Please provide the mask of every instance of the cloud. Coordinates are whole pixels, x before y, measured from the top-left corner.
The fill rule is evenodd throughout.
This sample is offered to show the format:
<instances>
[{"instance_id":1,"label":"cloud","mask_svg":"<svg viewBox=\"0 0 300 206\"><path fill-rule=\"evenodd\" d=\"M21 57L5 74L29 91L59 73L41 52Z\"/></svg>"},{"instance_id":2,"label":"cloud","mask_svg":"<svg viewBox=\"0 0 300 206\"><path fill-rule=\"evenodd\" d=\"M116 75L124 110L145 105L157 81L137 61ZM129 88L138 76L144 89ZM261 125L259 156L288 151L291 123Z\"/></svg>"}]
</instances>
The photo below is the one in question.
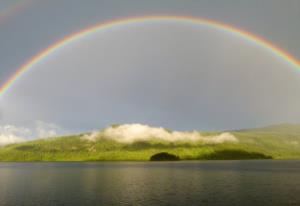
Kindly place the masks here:
<instances>
[{"instance_id":1,"label":"cloud","mask_svg":"<svg viewBox=\"0 0 300 206\"><path fill-rule=\"evenodd\" d=\"M36 124L36 136L39 138L47 138L57 136L59 131L61 131L61 128L57 125L52 123L48 123L41 121L37 121Z\"/></svg>"},{"instance_id":2,"label":"cloud","mask_svg":"<svg viewBox=\"0 0 300 206\"><path fill-rule=\"evenodd\" d=\"M84 134L83 139L93 142L94 142L98 140L100 135L100 132L97 132L95 131L90 134L85 135Z\"/></svg>"},{"instance_id":3,"label":"cloud","mask_svg":"<svg viewBox=\"0 0 300 206\"><path fill-rule=\"evenodd\" d=\"M17 127L12 125L7 125L3 126L0 126L0 146L5 146L3 145L18 143L26 141L26 137L31 134L31 131L29 129L21 127Z\"/></svg>"},{"instance_id":4,"label":"cloud","mask_svg":"<svg viewBox=\"0 0 300 206\"><path fill-rule=\"evenodd\" d=\"M34 126L33 129L23 127L19 127L14 125L8 125L0 126L0 146L4 146L10 144L18 143L34 139L41 138L48 138L58 136L58 134L65 134L66 132L58 126L56 124L43 122L44 121L37 121Z\"/></svg>"},{"instance_id":5,"label":"cloud","mask_svg":"<svg viewBox=\"0 0 300 206\"><path fill-rule=\"evenodd\" d=\"M93 132L89 134L84 136L83 138L89 141L96 141L102 138L107 138L123 143L132 143L138 141L160 140L170 142L196 142L198 141L207 144L218 144L226 142L237 142L238 140L236 137L229 133L222 133L218 135L210 136L204 136L200 133L196 131L186 132L173 131L169 131L161 127L151 127L147 125L137 124L125 124L118 126L111 126L107 128L100 132ZM4 146L10 144L18 143L38 138L48 138L58 136L58 134L66 133L60 127L52 123L48 123L41 121L37 121L34 129L31 129L23 127L19 127L11 125L0 126L0 146Z\"/></svg>"},{"instance_id":6,"label":"cloud","mask_svg":"<svg viewBox=\"0 0 300 206\"><path fill-rule=\"evenodd\" d=\"M23 139L23 138L12 135L0 135L0 146L4 146L10 144L20 143L25 141L25 139Z\"/></svg>"},{"instance_id":7,"label":"cloud","mask_svg":"<svg viewBox=\"0 0 300 206\"><path fill-rule=\"evenodd\" d=\"M236 142L239 140L235 136L229 133L222 133L218 135L210 136L202 136L199 132L195 131L190 132L168 131L161 127L151 127L147 125L137 124L126 124L118 126L111 126L100 132L94 132L88 135L85 135L83 138L90 141L95 141L101 138L108 138L123 143L132 143L138 141L160 140L170 142L176 142L180 141L185 142L194 142L198 141L209 144L217 144L227 142Z\"/></svg>"}]
</instances>

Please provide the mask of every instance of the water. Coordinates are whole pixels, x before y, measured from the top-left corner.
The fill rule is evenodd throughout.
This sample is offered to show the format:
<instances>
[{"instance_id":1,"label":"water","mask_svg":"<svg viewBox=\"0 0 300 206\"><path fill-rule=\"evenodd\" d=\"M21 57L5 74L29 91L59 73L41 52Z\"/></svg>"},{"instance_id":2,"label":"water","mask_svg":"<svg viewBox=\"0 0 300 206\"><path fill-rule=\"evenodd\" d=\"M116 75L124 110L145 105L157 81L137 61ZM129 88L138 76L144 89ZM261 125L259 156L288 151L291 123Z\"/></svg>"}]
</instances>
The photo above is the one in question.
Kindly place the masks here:
<instances>
[{"instance_id":1,"label":"water","mask_svg":"<svg viewBox=\"0 0 300 206\"><path fill-rule=\"evenodd\" d=\"M0 163L0 206L32 206L89 205L173 205L241 205L245 206L250 205L300 205L300 161L273 161L218 161L196 162L151 162L97 163Z\"/></svg>"}]
</instances>

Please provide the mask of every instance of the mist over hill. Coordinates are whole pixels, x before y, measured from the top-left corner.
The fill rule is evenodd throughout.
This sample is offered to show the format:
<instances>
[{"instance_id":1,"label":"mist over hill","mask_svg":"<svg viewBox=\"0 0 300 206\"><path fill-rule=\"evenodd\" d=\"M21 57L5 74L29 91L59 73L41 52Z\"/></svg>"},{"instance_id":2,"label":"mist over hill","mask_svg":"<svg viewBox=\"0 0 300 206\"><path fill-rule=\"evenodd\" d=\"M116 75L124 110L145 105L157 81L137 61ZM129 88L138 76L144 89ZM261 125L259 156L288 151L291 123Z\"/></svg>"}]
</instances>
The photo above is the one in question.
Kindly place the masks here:
<instances>
[{"instance_id":1,"label":"mist over hill","mask_svg":"<svg viewBox=\"0 0 300 206\"><path fill-rule=\"evenodd\" d=\"M102 139L108 139L123 143L128 143L128 144L141 141L157 141L187 143L200 142L204 144L216 144L226 142L237 142L238 140L231 134L227 132L214 135L207 136L203 136L200 132L196 131L186 131L184 132L167 130L167 129L160 127L151 127L147 125L137 124L126 124L122 125L114 125L107 128L99 132L95 132L86 135L82 138L88 139L86 140L94 141Z\"/></svg>"},{"instance_id":2,"label":"mist over hill","mask_svg":"<svg viewBox=\"0 0 300 206\"><path fill-rule=\"evenodd\" d=\"M176 155L182 160L232 159L300 159L300 125L285 124L279 125L274 125L260 128L221 132L215 131L209 132L187 131L173 131L164 128L138 124L125 124L123 125L113 125L102 130L88 133L69 136L41 139L13 144L8 145L0 148L0 161L112 161L116 160L121 161L125 160L130 161L138 160L139 161L149 160L152 155L162 152L166 152Z\"/></svg>"}]
</instances>

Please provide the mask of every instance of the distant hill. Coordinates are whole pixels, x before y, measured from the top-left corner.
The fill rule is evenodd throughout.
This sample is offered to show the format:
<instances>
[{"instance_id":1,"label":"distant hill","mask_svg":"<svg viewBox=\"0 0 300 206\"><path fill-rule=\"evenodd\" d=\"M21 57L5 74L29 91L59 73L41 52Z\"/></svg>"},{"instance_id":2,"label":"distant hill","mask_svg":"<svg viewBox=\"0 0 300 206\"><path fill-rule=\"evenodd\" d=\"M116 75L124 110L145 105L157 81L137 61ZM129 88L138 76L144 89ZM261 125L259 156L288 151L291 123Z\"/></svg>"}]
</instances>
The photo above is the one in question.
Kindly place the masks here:
<instances>
[{"instance_id":1,"label":"distant hill","mask_svg":"<svg viewBox=\"0 0 300 206\"><path fill-rule=\"evenodd\" d=\"M148 133L138 133L139 139L131 140L130 133L124 133L122 126L116 125L97 133L83 134L71 136L43 139L10 145L0 148L0 161L142 161L149 160L151 156L158 153L165 152L178 156L181 160L238 159L300 159L300 125L284 124L258 128L234 131L224 134L220 132L206 132L202 134L195 132L174 132L160 128L141 127ZM121 135L128 142L118 141L117 135ZM144 138L149 134L152 138ZM110 135L116 135L116 137L110 137ZM172 138L178 138L174 142ZM165 135L162 139L161 134ZM154 135L161 136L158 138ZM119 130L114 130L120 128Z\"/></svg>"},{"instance_id":2,"label":"distant hill","mask_svg":"<svg viewBox=\"0 0 300 206\"><path fill-rule=\"evenodd\" d=\"M239 131L250 132L267 132L278 133L289 134L293 134L297 135L300 134L300 125L298 124L280 124L278 125L272 125L264 127L251 129L241 130Z\"/></svg>"}]
</instances>

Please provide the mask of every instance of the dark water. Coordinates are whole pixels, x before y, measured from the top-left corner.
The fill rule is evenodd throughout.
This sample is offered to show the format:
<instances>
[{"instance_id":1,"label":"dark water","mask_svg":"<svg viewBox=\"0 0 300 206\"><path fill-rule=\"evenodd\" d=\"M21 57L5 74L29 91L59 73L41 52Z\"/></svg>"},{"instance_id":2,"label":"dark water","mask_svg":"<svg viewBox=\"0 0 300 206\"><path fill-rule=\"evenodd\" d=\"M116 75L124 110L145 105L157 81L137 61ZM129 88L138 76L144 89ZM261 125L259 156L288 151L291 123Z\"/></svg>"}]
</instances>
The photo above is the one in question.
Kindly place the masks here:
<instances>
[{"instance_id":1,"label":"dark water","mask_svg":"<svg viewBox=\"0 0 300 206\"><path fill-rule=\"evenodd\" d=\"M209 161L207 162L183 162L157 163L153 162L101 163L0 163L0 206L31 206L90 205L173 205L252 205L296 205L300 206L300 161Z\"/></svg>"}]
</instances>

